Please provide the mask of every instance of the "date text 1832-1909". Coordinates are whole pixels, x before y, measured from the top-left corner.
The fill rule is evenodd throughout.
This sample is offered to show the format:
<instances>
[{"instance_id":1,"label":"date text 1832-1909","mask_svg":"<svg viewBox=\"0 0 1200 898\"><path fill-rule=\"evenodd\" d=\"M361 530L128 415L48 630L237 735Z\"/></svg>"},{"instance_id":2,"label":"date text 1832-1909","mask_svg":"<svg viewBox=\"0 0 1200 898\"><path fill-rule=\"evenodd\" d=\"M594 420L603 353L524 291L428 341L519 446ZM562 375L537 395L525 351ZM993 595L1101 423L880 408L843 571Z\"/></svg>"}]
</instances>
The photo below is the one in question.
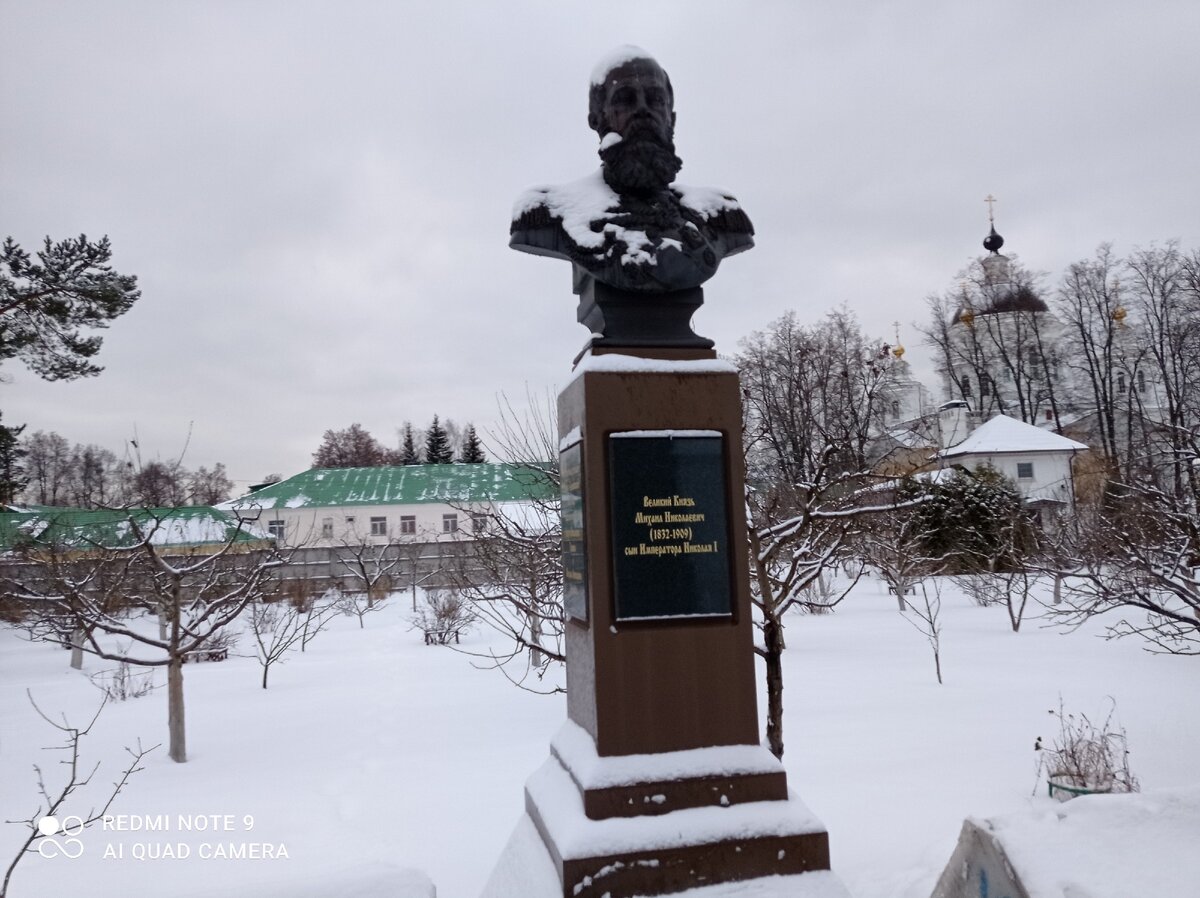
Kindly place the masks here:
<instances>
[{"instance_id":1,"label":"date text 1832-1909","mask_svg":"<svg viewBox=\"0 0 1200 898\"><path fill-rule=\"evenodd\" d=\"M616 617L623 620L651 618L730 615L732 603L723 436L715 431L628 431L609 435L609 478L611 495L613 564Z\"/></svg>"}]
</instances>

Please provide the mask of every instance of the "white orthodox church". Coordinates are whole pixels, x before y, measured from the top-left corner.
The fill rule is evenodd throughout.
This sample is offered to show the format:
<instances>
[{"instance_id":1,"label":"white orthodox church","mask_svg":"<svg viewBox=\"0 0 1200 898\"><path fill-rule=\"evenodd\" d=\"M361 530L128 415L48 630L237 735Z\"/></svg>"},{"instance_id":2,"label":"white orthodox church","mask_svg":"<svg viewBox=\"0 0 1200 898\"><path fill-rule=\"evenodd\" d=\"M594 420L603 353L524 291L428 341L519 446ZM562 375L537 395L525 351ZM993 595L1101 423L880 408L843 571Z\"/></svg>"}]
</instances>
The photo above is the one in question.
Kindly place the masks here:
<instances>
[{"instance_id":1,"label":"white orthodox church","mask_svg":"<svg viewBox=\"0 0 1200 898\"><path fill-rule=\"evenodd\" d=\"M982 243L988 254L971 266L956 304L931 348L943 398L938 402L913 374L898 337L893 351L895 378L884 403L882 427L875 441L876 472L886 477L958 466L971 470L986 464L1006 475L1030 505L1072 508L1075 496L1074 470L1077 458L1089 449L1085 442L1061 434L1068 424L1079 422L1087 415L1067 399L1080 393L1065 386L1070 367L1061 356L1064 327L1038 295L1030 276L1000 251L1004 244L989 214L990 232ZM1130 384L1131 389L1150 389L1146 382Z\"/></svg>"}]
</instances>

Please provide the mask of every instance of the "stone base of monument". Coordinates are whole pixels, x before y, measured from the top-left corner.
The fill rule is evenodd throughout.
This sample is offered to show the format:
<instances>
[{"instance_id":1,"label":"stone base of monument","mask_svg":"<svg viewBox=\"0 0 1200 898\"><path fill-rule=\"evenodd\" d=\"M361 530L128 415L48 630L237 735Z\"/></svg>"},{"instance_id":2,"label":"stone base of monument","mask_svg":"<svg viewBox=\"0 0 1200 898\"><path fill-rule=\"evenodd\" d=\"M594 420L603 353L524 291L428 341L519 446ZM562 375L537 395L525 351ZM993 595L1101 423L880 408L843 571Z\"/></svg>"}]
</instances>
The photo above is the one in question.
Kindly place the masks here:
<instances>
[{"instance_id":1,"label":"stone base of monument","mask_svg":"<svg viewBox=\"0 0 1200 898\"><path fill-rule=\"evenodd\" d=\"M554 872L554 895L566 898L592 898L673 894L703 886L773 877L789 878L829 869L828 836L822 823L794 796L787 794L786 775L778 761L762 746L734 745L648 755L598 757L588 733L568 721L553 741L551 757L526 783L526 812L545 854L536 864ZM831 873L818 878L827 888L812 895L845 896ZM496 898L506 892L492 890L484 894Z\"/></svg>"}]
</instances>

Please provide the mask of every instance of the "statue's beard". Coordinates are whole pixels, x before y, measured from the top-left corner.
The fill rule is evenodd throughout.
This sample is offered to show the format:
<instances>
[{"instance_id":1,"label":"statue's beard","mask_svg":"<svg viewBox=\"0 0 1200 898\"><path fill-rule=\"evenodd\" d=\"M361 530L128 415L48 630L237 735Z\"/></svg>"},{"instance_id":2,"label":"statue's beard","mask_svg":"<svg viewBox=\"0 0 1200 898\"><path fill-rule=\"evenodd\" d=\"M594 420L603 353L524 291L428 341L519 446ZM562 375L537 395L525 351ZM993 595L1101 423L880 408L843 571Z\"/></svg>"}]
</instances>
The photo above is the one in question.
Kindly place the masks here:
<instances>
[{"instance_id":1,"label":"statue's beard","mask_svg":"<svg viewBox=\"0 0 1200 898\"><path fill-rule=\"evenodd\" d=\"M619 194L631 194L649 196L665 190L674 180L682 165L681 160L675 155L673 141L670 136L659 135L649 123L635 120L628 128L620 141L600 151L605 181Z\"/></svg>"}]
</instances>

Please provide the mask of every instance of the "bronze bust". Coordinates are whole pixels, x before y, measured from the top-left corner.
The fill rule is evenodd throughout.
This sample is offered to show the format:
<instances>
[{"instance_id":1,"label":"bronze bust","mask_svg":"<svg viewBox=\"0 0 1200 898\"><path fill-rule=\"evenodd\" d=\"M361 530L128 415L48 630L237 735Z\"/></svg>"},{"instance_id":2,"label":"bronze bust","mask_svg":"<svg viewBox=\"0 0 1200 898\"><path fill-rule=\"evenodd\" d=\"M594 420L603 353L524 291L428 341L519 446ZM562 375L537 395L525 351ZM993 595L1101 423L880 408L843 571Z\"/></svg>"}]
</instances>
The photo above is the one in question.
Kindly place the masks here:
<instances>
[{"instance_id":1,"label":"bronze bust","mask_svg":"<svg viewBox=\"0 0 1200 898\"><path fill-rule=\"evenodd\" d=\"M510 231L510 246L520 251L570 260L575 267L577 294L590 279L621 291L659 294L696 288L713 276L722 258L753 247L753 227L734 197L714 189L686 187L673 183L682 163L676 154L673 139L675 120L672 85L667 74L650 55L634 47L623 47L608 56L594 70L590 87L588 123L600 137L601 170L570 184L533 188L517 199Z\"/></svg>"}]
</instances>

